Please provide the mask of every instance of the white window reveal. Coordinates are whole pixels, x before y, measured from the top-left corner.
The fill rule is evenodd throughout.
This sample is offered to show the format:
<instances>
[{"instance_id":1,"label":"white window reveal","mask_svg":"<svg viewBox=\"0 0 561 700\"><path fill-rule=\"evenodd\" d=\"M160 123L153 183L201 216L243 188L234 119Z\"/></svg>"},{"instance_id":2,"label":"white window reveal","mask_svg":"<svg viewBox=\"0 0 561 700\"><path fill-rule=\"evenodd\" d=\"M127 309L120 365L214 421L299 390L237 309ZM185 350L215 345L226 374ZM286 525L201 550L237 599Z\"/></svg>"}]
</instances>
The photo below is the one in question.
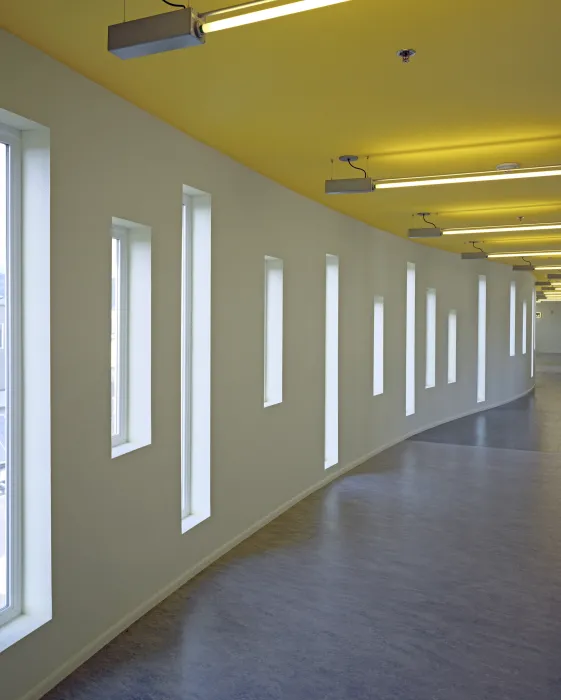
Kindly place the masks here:
<instances>
[{"instance_id":1,"label":"white window reveal","mask_svg":"<svg viewBox=\"0 0 561 700\"><path fill-rule=\"evenodd\" d=\"M337 464L339 460L338 447L339 413L339 308L339 257L334 255L326 255L326 303L325 326L325 428L324 465L326 469Z\"/></svg>"},{"instance_id":2,"label":"white window reveal","mask_svg":"<svg viewBox=\"0 0 561 700\"><path fill-rule=\"evenodd\" d=\"M484 402L486 399L486 337L487 315L487 295L486 276L480 275L478 279L478 316L477 339L477 402Z\"/></svg>"},{"instance_id":3,"label":"white window reveal","mask_svg":"<svg viewBox=\"0 0 561 700\"><path fill-rule=\"evenodd\" d=\"M211 455L210 451L211 429L211 201L209 194L184 186L183 211L182 277L182 368L181 495L182 533L187 532L211 515L210 489L211 485Z\"/></svg>"},{"instance_id":4,"label":"white window reveal","mask_svg":"<svg viewBox=\"0 0 561 700\"><path fill-rule=\"evenodd\" d=\"M425 384L426 388L431 388L435 386L436 382L436 289L428 289L426 299L426 379Z\"/></svg>"},{"instance_id":5,"label":"white window reveal","mask_svg":"<svg viewBox=\"0 0 561 700\"><path fill-rule=\"evenodd\" d=\"M23 534L20 523L22 518L23 496L21 487L22 475L22 396L21 373L22 361L21 328L21 238L19 200L21 193L21 147L20 134L0 127L0 320L2 327L2 347L0 351L0 394L3 399L0 405L0 627L20 614L22 607L23 572L22 561Z\"/></svg>"},{"instance_id":6,"label":"white window reveal","mask_svg":"<svg viewBox=\"0 0 561 700\"><path fill-rule=\"evenodd\" d=\"M377 295L374 299L373 332L373 395L376 396L383 394L384 390L384 298Z\"/></svg>"},{"instance_id":7,"label":"white window reveal","mask_svg":"<svg viewBox=\"0 0 561 700\"><path fill-rule=\"evenodd\" d=\"M448 383L451 384L457 382L457 312L454 310L450 310L448 317Z\"/></svg>"},{"instance_id":8,"label":"white window reveal","mask_svg":"<svg viewBox=\"0 0 561 700\"><path fill-rule=\"evenodd\" d=\"M406 398L406 416L414 415L415 411L415 324L416 277L415 264L411 263L407 263L406 292Z\"/></svg>"},{"instance_id":9,"label":"white window reveal","mask_svg":"<svg viewBox=\"0 0 561 700\"><path fill-rule=\"evenodd\" d=\"M149 228L120 219L114 219L111 234L112 271L111 281L111 432L112 454L113 458L151 444L151 232Z\"/></svg>"},{"instance_id":10,"label":"white window reveal","mask_svg":"<svg viewBox=\"0 0 561 700\"><path fill-rule=\"evenodd\" d=\"M516 284L513 280L510 285L510 356L515 356L516 352Z\"/></svg>"},{"instance_id":11,"label":"white window reveal","mask_svg":"<svg viewBox=\"0 0 561 700\"><path fill-rule=\"evenodd\" d=\"M265 255L265 275L264 304L265 310L264 329L264 406L267 407L282 403L283 397L283 260Z\"/></svg>"},{"instance_id":12,"label":"white window reveal","mask_svg":"<svg viewBox=\"0 0 561 700\"><path fill-rule=\"evenodd\" d=\"M522 310L522 354L525 355L527 354L527 323L528 321L527 316L528 314L527 301L523 299Z\"/></svg>"}]
</instances>

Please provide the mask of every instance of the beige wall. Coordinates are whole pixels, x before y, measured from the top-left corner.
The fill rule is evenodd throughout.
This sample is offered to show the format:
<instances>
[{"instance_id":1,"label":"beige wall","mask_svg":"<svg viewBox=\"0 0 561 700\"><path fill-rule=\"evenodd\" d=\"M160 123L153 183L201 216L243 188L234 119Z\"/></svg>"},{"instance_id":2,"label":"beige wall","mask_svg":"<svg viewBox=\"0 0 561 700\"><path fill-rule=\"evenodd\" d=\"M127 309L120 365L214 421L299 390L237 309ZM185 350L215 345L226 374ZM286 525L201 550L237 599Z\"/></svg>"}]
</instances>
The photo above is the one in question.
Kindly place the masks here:
<instances>
[{"instance_id":1,"label":"beige wall","mask_svg":"<svg viewBox=\"0 0 561 700\"><path fill-rule=\"evenodd\" d=\"M484 261L462 262L458 257L410 243L333 212L283 188L153 118L11 36L0 32L0 106L51 128L52 154L52 359L53 621L0 655L0 698L8 700L37 696L139 609L204 559L276 509L323 480L324 289L326 252L340 255L340 469L413 431L476 409L476 304L477 274L488 274L487 405L507 400L531 388L530 355L509 358L509 268ZM184 183L212 194L212 518L183 536L180 527L180 287L181 196ZM112 216L152 227L152 295L153 445L111 461L109 426L109 310L110 228ZM271 410L263 409L263 255L284 259L285 307L284 403ZM417 414L407 419L404 414L405 273L407 260L417 264ZM384 396L372 397L372 307L375 294L386 297L386 368ZM424 390L424 289L437 289L437 383L435 389ZM458 384L446 383L446 314L450 307L458 310ZM525 274L517 274L519 304L531 298L532 282Z\"/></svg>"}]
</instances>

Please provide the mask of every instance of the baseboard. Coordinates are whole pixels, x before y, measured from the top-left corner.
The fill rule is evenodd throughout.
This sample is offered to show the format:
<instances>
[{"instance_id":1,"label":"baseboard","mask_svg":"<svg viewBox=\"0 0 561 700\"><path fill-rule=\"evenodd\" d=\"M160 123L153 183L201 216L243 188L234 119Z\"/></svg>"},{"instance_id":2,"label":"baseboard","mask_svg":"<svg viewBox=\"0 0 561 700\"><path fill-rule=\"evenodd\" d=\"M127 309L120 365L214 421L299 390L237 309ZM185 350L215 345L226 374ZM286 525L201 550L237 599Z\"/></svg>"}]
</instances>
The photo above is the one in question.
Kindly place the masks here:
<instances>
[{"instance_id":1,"label":"baseboard","mask_svg":"<svg viewBox=\"0 0 561 700\"><path fill-rule=\"evenodd\" d=\"M287 501L266 516L260 519L240 534L214 551L120 620L72 657L44 680L23 696L20 700L39 700L59 683L121 633L165 599L236 546L304 499L336 479L384 451L422 432L457 419L504 405L523 397L533 390L533 387L512 398L492 404L480 404L475 408L453 417L444 419L416 429L381 446L369 453L339 468L332 467L321 480Z\"/></svg>"}]
</instances>

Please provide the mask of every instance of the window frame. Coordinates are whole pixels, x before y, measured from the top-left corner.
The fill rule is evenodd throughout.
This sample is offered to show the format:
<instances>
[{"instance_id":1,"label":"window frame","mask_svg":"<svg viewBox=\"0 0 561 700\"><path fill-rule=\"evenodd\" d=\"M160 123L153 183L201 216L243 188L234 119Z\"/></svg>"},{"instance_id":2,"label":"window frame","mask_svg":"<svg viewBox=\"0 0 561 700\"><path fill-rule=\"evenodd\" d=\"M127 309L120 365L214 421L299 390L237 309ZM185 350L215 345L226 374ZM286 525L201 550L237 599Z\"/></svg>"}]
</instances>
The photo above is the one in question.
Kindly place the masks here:
<instances>
[{"instance_id":1,"label":"window frame","mask_svg":"<svg viewBox=\"0 0 561 700\"><path fill-rule=\"evenodd\" d=\"M437 296L435 288L427 288L426 293L426 327L425 350L426 354L425 359L425 389L435 388L436 384L436 351L437 347L436 343L437 325Z\"/></svg>"},{"instance_id":2,"label":"window frame","mask_svg":"<svg viewBox=\"0 0 561 700\"><path fill-rule=\"evenodd\" d=\"M6 407L5 419L6 461L5 469L6 475L6 606L0 613L0 628L7 624L20 615L22 611L23 587L23 512L22 471L23 467L22 358L22 233L21 220L22 176L22 152L21 133L0 123L0 141L7 146L7 170L6 174L7 194L6 239L6 300L5 339Z\"/></svg>"},{"instance_id":3,"label":"window frame","mask_svg":"<svg viewBox=\"0 0 561 700\"><path fill-rule=\"evenodd\" d=\"M385 348L384 343L385 321L385 302L383 296L374 296L373 321L373 396L379 396L384 394L384 374L385 370L384 363L384 356Z\"/></svg>"},{"instance_id":4,"label":"window frame","mask_svg":"<svg viewBox=\"0 0 561 700\"><path fill-rule=\"evenodd\" d=\"M264 259L264 404L265 408L281 404L283 400L284 319L284 261L280 258L266 255Z\"/></svg>"},{"instance_id":5,"label":"window frame","mask_svg":"<svg viewBox=\"0 0 561 700\"><path fill-rule=\"evenodd\" d=\"M457 314L457 310L451 309L448 314L448 340L447 354L448 358L447 365L447 381L449 385L457 383L457 346L457 325L458 321Z\"/></svg>"},{"instance_id":6,"label":"window frame","mask_svg":"<svg viewBox=\"0 0 561 700\"><path fill-rule=\"evenodd\" d=\"M128 232L126 228L113 225L111 229L111 239L118 242L118 272L115 293L117 298L115 305L117 316L117 344L116 389L116 399L117 432L113 434L113 426L111 426L111 444L113 448L126 444L129 438L129 406L128 395L129 373L129 334L128 330L129 296L129 247Z\"/></svg>"}]
</instances>

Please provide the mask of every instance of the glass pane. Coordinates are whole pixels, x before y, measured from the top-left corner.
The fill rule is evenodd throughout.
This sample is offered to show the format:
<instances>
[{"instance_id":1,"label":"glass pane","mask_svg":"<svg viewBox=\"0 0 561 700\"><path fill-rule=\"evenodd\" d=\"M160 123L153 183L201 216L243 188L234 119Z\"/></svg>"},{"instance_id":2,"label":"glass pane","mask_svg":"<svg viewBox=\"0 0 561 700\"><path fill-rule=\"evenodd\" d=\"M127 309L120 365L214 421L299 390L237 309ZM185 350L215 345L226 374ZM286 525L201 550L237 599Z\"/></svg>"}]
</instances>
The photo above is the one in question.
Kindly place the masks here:
<instances>
[{"instance_id":1,"label":"glass pane","mask_svg":"<svg viewBox=\"0 0 561 700\"><path fill-rule=\"evenodd\" d=\"M119 370L120 342L119 334L120 318L120 241L112 237L112 267L111 310L111 426L112 436L117 436L120 432L119 400L120 394L120 374Z\"/></svg>"},{"instance_id":2,"label":"glass pane","mask_svg":"<svg viewBox=\"0 0 561 700\"><path fill-rule=\"evenodd\" d=\"M0 142L0 326L3 331L2 343L0 347L0 611L8 604L8 574L7 570L8 546L8 494L9 482L7 474L6 461L6 344L6 246L8 193L7 188L7 165L8 147Z\"/></svg>"}]
</instances>

